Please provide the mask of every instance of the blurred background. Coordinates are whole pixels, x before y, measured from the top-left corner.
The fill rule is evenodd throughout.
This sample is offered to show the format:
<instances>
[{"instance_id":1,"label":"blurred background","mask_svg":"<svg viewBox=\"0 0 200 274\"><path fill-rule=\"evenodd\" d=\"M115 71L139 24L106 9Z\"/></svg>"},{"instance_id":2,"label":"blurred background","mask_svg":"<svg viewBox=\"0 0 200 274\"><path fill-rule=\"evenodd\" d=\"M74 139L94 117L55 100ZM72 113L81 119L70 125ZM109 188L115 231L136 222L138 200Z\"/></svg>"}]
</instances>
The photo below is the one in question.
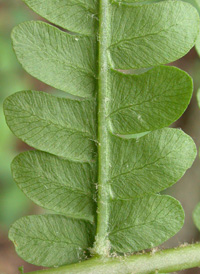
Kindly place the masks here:
<instances>
[{"instance_id":1,"label":"blurred background","mask_svg":"<svg viewBox=\"0 0 200 274\"><path fill-rule=\"evenodd\" d=\"M32 19L36 19L43 20L29 9L21 0L0 0L0 274L17 274L19 266L24 266L25 273L39 268L29 264L20 259L15 252L13 245L8 239L7 233L10 225L21 216L29 214L37 214L42 212L42 209L31 203L17 187L11 178L10 164L15 155L22 151L29 149L29 147L14 137L6 125L2 108L3 100L8 96L16 91L30 89L48 91L49 87L28 75L21 67L16 58L12 49L10 34L13 27L21 22ZM198 156L193 166L176 185L167 190L167 193L178 199L182 204L184 208L186 216L185 224L182 230L174 237L164 244L161 248L171 247L186 243L191 243L200 240L200 234L194 226L192 218L192 213L195 207L200 200L200 161ZM200 111L197 104L196 97L196 92L200 85L200 59L193 48L185 57L170 65L174 65L188 72L194 78L194 94L190 106L182 117L172 126L180 128L192 137L199 148L200 144ZM182 274L200 274L200 269L187 270L180 272Z\"/></svg>"}]
</instances>

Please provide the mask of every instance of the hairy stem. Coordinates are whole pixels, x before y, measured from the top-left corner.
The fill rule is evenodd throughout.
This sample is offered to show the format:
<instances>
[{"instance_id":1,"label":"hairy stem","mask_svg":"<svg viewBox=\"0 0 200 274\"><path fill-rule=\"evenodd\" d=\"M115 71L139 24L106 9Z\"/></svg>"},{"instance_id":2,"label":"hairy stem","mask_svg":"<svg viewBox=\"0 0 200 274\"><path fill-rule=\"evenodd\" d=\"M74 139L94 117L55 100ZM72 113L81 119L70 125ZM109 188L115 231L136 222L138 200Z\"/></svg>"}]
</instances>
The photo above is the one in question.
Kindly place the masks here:
<instances>
[{"instance_id":1,"label":"hairy stem","mask_svg":"<svg viewBox=\"0 0 200 274\"><path fill-rule=\"evenodd\" d=\"M95 258L79 263L52 269L45 270L33 272L28 273L30 274L49 274L53 273L58 274L103 274L107 273L112 274L143 274L162 273L160 272L168 273L181 270L190 268L200 266L200 243L192 244L193 245L182 246L173 249L169 249L153 253L149 253L137 255L133 255L128 257L104 258Z\"/></svg>"},{"instance_id":2,"label":"hairy stem","mask_svg":"<svg viewBox=\"0 0 200 274\"><path fill-rule=\"evenodd\" d=\"M107 183L107 175L108 161L107 157L108 153L108 135L106 118L107 114L107 106L108 102L107 97L107 73L108 69L107 56L107 49L108 25L108 0L100 0L99 3L99 67L99 71L98 94L98 206L97 227L96 242L94 248L95 253L101 256L106 256L109 252L109 243L107 239L108 217L108 199L109 199L108 195L109 191Z\"/></svg>"}]
</instances>

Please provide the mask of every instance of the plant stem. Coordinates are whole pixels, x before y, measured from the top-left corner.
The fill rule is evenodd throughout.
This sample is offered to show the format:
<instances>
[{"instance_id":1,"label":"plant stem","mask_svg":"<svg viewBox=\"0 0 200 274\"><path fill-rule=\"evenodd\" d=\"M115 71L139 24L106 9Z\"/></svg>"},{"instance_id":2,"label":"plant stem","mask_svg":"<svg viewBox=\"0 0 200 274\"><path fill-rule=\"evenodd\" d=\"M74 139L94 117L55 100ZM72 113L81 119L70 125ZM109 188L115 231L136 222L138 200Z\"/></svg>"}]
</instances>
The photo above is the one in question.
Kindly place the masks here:
<instances>
[{"instance_id":1,"label":"plant stem","mask_svg":"<svg viewBox=\"0 0 200 274\"><path fill-rule=\"evenodd\" d=\"M143 274L162 273L160 272L168 273L182 270L200 266L200 243L192 244L193 245L182 246L172 249L167 249L159 252L134 255L127 257L103 258L95 258L79 263L61 267L52 269L33 272L28 273L31 274L93 274L103 274L107 273L112 274Z\"/></svg>"},{"instance_id":2,"label":"plant stem","mask_svg":"<svg viewBox=\"0 0 200 274\"><path fill-rule=\"evenodd\" d=\"M98 96L98 205L97 228L96 241L94 246L94 250L95 254L102 256L108 255L109 251L109 242L107 238L108 219L109 215L108 210L108 201L109 197L108 195L109 191L107 181L107 177L108 161L107 157L108 153L108 136L106 116L107 116L107 90L107 80L108 74L107 51L108 23L108 0L100 0L99 3L99 68Z\"/></svg>"}]
</instances>

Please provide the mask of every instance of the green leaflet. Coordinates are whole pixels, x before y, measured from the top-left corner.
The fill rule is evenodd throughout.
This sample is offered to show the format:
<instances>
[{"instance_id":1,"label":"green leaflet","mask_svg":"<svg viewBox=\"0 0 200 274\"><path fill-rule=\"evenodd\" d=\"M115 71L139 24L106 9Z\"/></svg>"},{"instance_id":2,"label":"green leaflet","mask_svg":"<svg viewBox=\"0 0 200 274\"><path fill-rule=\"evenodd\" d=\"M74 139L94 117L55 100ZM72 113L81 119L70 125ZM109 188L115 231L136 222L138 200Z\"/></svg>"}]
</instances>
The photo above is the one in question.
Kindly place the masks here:
<instances>
[{"instance_id":1,"label":"green leaflet","mask_svg":"<svg viewBox=\"0 0 200 274\"><path fill-rule=\"evenodd\" d=\"M174 121L178 119L186 108L192 95L192 82L190 77L184 72L176 68L163 66L154 68L141 75L127 75L111 70L110 75L110 82L112 83L110 93L112 96L110 100L110 110L109 117L111 121L111 131L118 134L129 134L145 132L170 125Z\"/></svg>"},{"instance_id":2,"label":"green leaflet","mask_svg":"<svg viewBox=\"0 0 200 274\"><path fill-rule=\"evenodd\" d=\"M88 35L89 34L95 34L97 28L98 22L98 0L61 0L57 1L53 0L23 0L29 7L42 16L53 23L66 29L70 30L70 31Z\"/></svg>"},{"instance_id":3,"label":"green leaflet","mask_svg":"<svg viewBox=\"0 0 200 274\"><path fill-rule=\"evenodd\" d=\"M110 9L111 27L111 38L109 47L110 59L114 68L121 69L129 69L150 67L155 65L169 63L186 54L192 47L196 39L198 32L198 15L192 6L185 3L173 1L168 1L147 5L138 6L116 5Z\"/></svg>"},{"instance_id":4,"label":"green leaflet","mask_svg":"<svg viewBox=\"0 0 200 274\"><path fill-rule=\"evenodd\" d=\"M42 215L34 216L30 216L24 217L15 222L10 229L9 234L9 239L13 241L16 249L20 257L27 261L36 265L51 266L55 266L74 263L86 258L88 248L92 246L94 239L94 227L88 223L82 221L70 219L63 216L53 215Z\"/></svg>"},{"instance_id":5,"label":"green leaflet","mask_svg":"<svg viewBox=\"0 0 200 274\"><path fill-rule=\"evenodd\" d=\"M77 96L86 97L92 96L95 92L96 86L96 77L97 73L96 60L97 56L96 51L96 43L95 38L77 35L76 36L65 33L52 26L43 22L38 22L31 21L29 22L25 22L14 28L12 35L13 46L18 59L26 71L35 77L49 85Z\"/></svg>"},{"instance_id":6,"label":"green leaflet","mask_svg":"<svg viewBox=\"0 0 200 274\"><path fill-rule=\"evenodd\" d=\"M109 180L111 194L113 198L124 199L129 199L144 195L148 193L154 193L162 191L172 185L180 179L188 168L190 168L196 156L196 146L191 138L180 130L167 128L160 130L154 131L138 139L132 139L126 140L116 137L111 137L110 142L110 149L112 152L110 159L108 180Z\"/></svg>"},{"instance_id":7,"label":"green leaflet","mask_svg":"<svg viewBox=\"0 0 200 274\"><path fill-rule=\"evenodd\" d=\"M194 44L198 33L199 20L197 12L191 5L177 1L165 1L158 3L145 4L140 1L139 5L133 1L83 0L75 1L23 0L33 9L53 23L79 34L73 35L42 22L25 22L16 27L12 33L13 45L18 59L26 70L32 75L45 83L79 97L87 97L87 99L67 99L32 91L20 92L6 99L4 107L7 123L15 135L40 151L28 152L19 155L14 161L12 167L14 178L24 193L38 204L58 214L26 217L16 222L10 230L10 239L14 242L19 255L29 262L44 266L68 264L85 258L84 252L93 246L93 253L104 256L109 255L109 250L119 252L131 252L158 245L172 236L182 227L184 214L180 205L174 198L154 194L174 184L191 165L195 155L195 144L182 131L162 128L171 124L184 112L191 98L192 84L190 77L176 68L163 67L158 65L173 61L188 52ZM139 75L124 75L113 68L126 69L139 69ZM87 219L88 223L77 219ZM93 230L97 227L95 238ZM94 227L88 222L95 222ZM97 183L97 198L95 187ZM142 70L154 66L158 67Z\"/></svg>"},{"instance_id":8,"label":"green leaflet","mask_svg":"<svg viewBox=\"0 0 200 274\"><path fill-rule=\"evenodd\" d=\"M200 231L200 202L196 207L193 213L193 219L196 226Z\"/></svg>"},{"instance_id":9,"label":"green leaflet","mask_svg":"<svg viewBox=\"0 0 200 274\"><path fill-rule=\"evenodd\" d=\"M197 10L200 15L200 0L184 0L182 1L187 2L194 6ZM200 55L200 32L197 37L196 43L195 46L196 49L198 54Z\"/></svg>"},{"instance_id":10,"label":"green leaflet","mask_svg":"<svg viewBox=\"0 0 200 274\"><path fill-rule=\"evenodd\" d=\"M110 55L115 67L123 69L146 67L169 62L181 57L191 48L195 40L198 31L196 25L198 17L194 12L194 8L183 3L169 2L135 7L131 7L124 5L113 5L111 9L111 44L109 48ZM25 22L16 27L12 33L13 45L19 61L28 72L40 80L54 87L68 92L72 94L84 97L93 96L96 86L97 69L96 62L97 55L95 38L83 36L75 36L62 32L57 29L42 22ZM142 14L143 21L136 19ZM130 41L126 41L125 38L133 36ZM187 25L183 25L183 19L184 17ZM130 25L133 17L135 24ZM123 12L122 20L118 20L121 16ZM148 27L152 24L152 30ZM138 59L133 61L134 56ZM176 36L172 35L176 31ZM134 42L134 37L138 38ZM183 35L183 27L184 29L184 38ZM183 18L182 14L186 14ZM188 18L190 19L188 24ZM138 37L139 33L141 37Z\"/></svg>"},{"instance_id":11,"label":"green leaflet","mask_svg":"<svg viewBox=\"0 0 200 274\"><path fill-rule=\"evenodd\" d=\"M94 142L96 137L95 114L95 101L91 100L73 100L62 98L60 98L40 92L26 91L22 91L8 97L4 103L4 110L7 123L16 136L23 140L29 145L41 150L70 159L83 162L92 160L94 156L96 146Z\"/></svg>"},{"instance_id":12,"label":"green leaflet","mask_svg":"<svg viewBox=\"0 0 200 274\"><path fill-rule=\"evenodd\" d=\"M151 195L136 199L132 201L113 201L111 204L109 223L109 237L111 244L111 248L116 251L123 253L124 252L132 252L153 247L160 244L178 232L182 228L184 217L184 212L179 202L170 196Z\"/></svg>"},{"instance_id":13,"label":"green leaflet","mask_svg":"<svg viewBox=\"0 0 200 274\"><path fill-rule=\"evenodd\" d=\"M195 46L196 50L200 57L200 31L199 34L198 34ZM194 1L189 0L191 1L187 0L196 7L199 14L200 14L200 0L192 0Z\"/></svg>"},{"instance_id":14,"label":"green leaflet","mask_svg":"<svg viewBox=\"0 0 200 274\"><path fill-rule=\"evenodd\" d=\"M183 0L181 1L187 2L194 6L198 11L199 13L200 11L200 0Z\"/></svg>"},{"instance_id":15,"label":"green leaflet","mask_svg":"<svg viewBox=\"0 0 200 274\"><path fill-rule=\"evenodd\" d=\"M96 170L93 165L71 162L43 152L35 151L30 151L21 154L15 158L12 164L12 169L13 177L20 189L32 200L37 204L43 207L67 216L82 219L87 219L92 222L94 218L96 207L94 200L95 198L95 188L96 176L95 174Z\"/></svg>"}]
</instances>

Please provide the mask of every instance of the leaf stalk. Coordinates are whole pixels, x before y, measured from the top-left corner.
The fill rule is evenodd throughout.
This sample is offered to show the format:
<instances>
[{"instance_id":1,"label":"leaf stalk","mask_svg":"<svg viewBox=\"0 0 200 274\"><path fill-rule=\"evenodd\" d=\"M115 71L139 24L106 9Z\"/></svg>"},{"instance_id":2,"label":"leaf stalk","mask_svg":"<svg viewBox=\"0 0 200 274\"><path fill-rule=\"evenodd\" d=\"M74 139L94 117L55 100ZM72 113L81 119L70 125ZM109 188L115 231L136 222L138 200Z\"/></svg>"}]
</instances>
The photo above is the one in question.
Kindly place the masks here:
<instances>
[{"instance_id":1,"label":"leaf stalk","mask_svg":"<svg viewBox=\"0 0 200 274\"><path fill-rule=\"evenodd\" d=\"M108 96L107 91L108 93L108 70L107 51L108 37L109 31L108 16L109 12L108 5L108 0L101 0L99 3L99 43L98 62L99 66L98 89L98 209L97 226L96 241L94 247L94 253L101 256L105 256L109 255L109 242L107 238L108 223L109 213L108 203L109 195L109 187L107 181L108 159L108 135L107 122Z\"/></svg>"},{"instance_id":2,"label":"leaf stalk","mask_svg":"<svg viewBox=\"0 0 200 274\"><path fill-rule=\"evenodd\" d=\"M156 252L151 252L144 254L139 254L133 255L126 257L102 258L93 258L83 262L79 263L52 269L38 271L34 272L30 272L29 274L76 274L103 274L107 273L112 274L142 274L163 273L168 273L182 270L200 266L200 243L196 243L171 249L168 249Z\"/></svg>"}]
</instances>

